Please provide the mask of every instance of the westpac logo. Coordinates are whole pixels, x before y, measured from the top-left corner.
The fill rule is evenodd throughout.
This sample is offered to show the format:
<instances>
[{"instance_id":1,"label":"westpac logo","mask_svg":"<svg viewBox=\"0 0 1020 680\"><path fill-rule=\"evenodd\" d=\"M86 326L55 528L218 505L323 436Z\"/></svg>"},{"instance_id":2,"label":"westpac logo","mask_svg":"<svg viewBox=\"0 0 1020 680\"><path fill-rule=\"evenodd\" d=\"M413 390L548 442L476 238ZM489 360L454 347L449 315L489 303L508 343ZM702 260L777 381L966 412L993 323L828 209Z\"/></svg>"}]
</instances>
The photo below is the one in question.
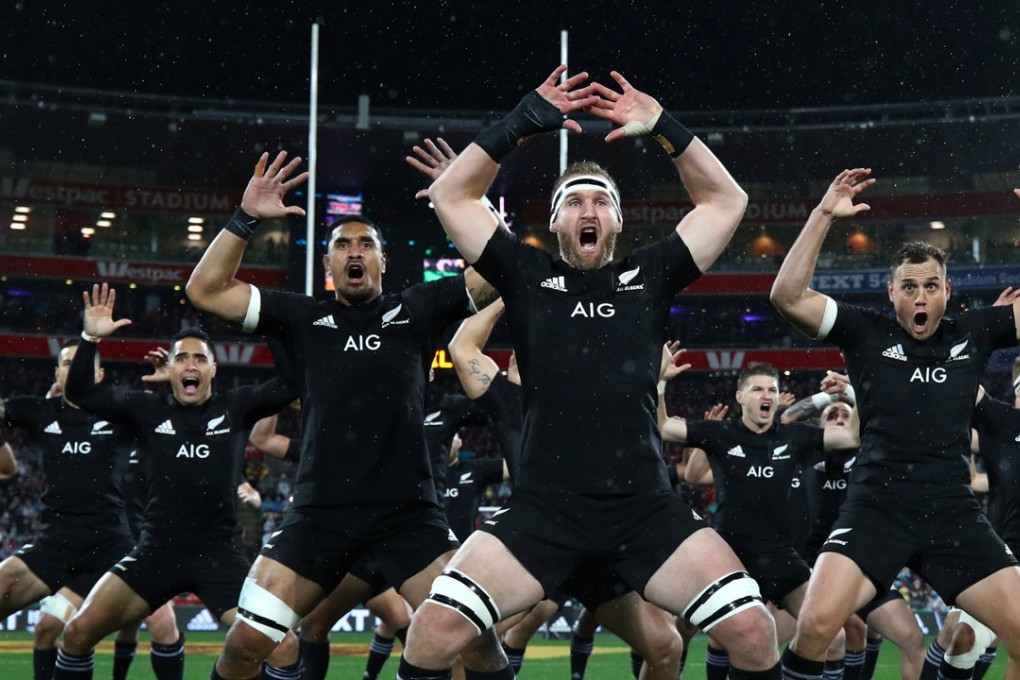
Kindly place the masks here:
<instances>
[{"instance_id":1,"label":"westpac logo","mask_svg":"<svg viewBox=\"0 0 1020 680\"><path fill-rule=\"evenodd\" d=\"M738 370L742 368L745 358L745 351L706 351L706 356L711 370Z\"/></svg>"},{"instance_id":2,"label":"westpac logo","mask_svg":"<svg viewBox=\"0 0 1020 680\"><path fill-rule=\"evenodd\" d=\"M98 261L96 265L100 277L106 279L131 279L151 283L183 283L185 270L183 268L146 266L133 266L126 262L116 261Z\"/></svg>"},{"instance_id":3,"label":"westpac logo","mask_svg":"<svg viewBox=\"0 0 1020 680\"><path fill-rule=\"evenodd\" d=\"M235 343L214 343L213 348L214 354L217 362L224 364L250 364L254 354L255 349L254 345Z\"/></svg>"}]
</instances>

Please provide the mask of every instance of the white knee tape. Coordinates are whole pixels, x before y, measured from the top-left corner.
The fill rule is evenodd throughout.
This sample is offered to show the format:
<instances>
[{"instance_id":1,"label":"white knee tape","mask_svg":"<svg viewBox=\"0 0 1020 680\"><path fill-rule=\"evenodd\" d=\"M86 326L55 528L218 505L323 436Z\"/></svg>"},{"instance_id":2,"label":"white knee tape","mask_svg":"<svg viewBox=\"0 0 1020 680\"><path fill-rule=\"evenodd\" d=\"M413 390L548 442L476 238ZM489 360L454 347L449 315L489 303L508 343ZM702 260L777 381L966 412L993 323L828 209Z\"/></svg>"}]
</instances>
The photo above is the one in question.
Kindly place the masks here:
<instances>
[{"instance_id":1,"label":"white knee tape","mask_svg":"<svg viewBox=\"0 0 1020 680\"><path fill-rule=\"evenodd\" d=\"M958 625L967 625L974 631L975 640L971 649L961 654L952 655L948 653L945 654L945 659L948 664L956 668L963 669L973 668L981 654L991 645L996 636L992 630L966 612L961 610Z\"/></svg>"},{"instance_id":2,"label":"white knee tape","mask_svg":"<svg viewBox=\"0 0 1020 680\"><path fill-rule=\"evenodd\" d=\"M246 624L257 630L278 644L284 639L288 631L294 628L302 618L285 603L285 602L258 584L255 579L246 577L239 598L237 616Z\"/></svg>"},{"instance_id":3,"label":"white knee tape","mask_svg":"<svg viewBox=\"0 0 1020 680\"><path fill-rule=\"evenodd\" d=\"M745 572L733 572L718 579L700 592L684 610L683 617L706 632L719 623L740 612L750 608L763 605L758 583Z\"/></svg>"},{"instance_id":4,"label":"white knee tape","mask_svg":"<svg viewBox=\"0 0 1020 680\"><path fill-rule=\"evenodd\" d=\"M40 611L56 618L66 625L76 613L77 609L73 603L64 596L59 593L55 593L40 600L39 605Z\"/></svg>"},{"instance_id":5,"label":"white knee tape","mask_svg":"<svg viewBox=\"0 0 1020 680\"><path fill-rule=\"evenodd\" d=\"M452 609L462 615L478 629L479 634L492 627L496 621L500 620L500 613L490 595L478 584L461 572L451 569L437 577L434 581L428 599L442 606Z\"/></svg>"}]
</instances>

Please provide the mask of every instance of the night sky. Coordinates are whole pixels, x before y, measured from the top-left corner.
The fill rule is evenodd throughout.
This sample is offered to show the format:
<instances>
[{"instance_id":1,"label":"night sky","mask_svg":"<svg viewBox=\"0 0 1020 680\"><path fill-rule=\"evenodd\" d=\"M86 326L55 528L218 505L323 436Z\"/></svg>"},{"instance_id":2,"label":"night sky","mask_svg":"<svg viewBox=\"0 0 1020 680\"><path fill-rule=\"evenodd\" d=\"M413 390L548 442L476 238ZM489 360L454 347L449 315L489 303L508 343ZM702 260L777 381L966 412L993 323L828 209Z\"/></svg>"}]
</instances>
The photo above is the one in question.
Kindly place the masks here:
<instances>
[{"instance_id":1,"label":"night sky","mask_svg":"<svg viewBox=\"0 0 1020 680\"><path fill-rule=\"evenodd\" d=\"M865 104L1016 95L1020 62L1020 3L1015 0L844 2L560 2L394 2L390 0L322 3L331 9L301 2L184 2L144 3L31 2L23 0L3 6L0 79L145 93L295 102L308 101L309 24L318 17L322 25L320 103L353 106L359 94L369 94L374 108L503 110L512 107L524 91L537 85L559 61L559 30L570 30L572 70L586 70L604 82L615 68L672 110L783 108Z\"/></svg>"}]
</instances>

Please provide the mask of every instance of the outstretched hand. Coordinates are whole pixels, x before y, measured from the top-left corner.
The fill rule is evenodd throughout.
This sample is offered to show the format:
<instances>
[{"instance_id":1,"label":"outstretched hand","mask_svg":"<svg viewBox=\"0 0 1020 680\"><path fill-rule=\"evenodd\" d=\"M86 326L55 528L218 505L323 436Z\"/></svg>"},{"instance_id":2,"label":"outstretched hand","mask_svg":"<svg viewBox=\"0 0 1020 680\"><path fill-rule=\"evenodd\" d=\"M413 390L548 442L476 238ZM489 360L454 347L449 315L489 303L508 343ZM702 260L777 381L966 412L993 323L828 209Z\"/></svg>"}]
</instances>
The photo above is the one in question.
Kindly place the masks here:
<instances>
[{"instance_id":1,"label":"outstretched hand","mask_svg":"<svg viewBox=\"0 0 1020 680\"><path fill-rule=\"evenodd\" d=\"M415 156L406 156L405 159L407 163L429 178L433 182L451 165L458 155L443 138L437 138L435 143L430 139L426 138L423 143L424 147L416 145L411 148ZM417 191L415 195L416 199L428 198L428 188Z\"/></svg>"},{"instance_id":2,"label":"outstretched hand","mask_svg":"<svg viewBox=\"0 0 1020 680\"><path fill-rule=\"evenodd\" d=\"M595 93L597 85L593 83L575 90L574 88L579 86L588 79L588 73L583 71L568 78L561 83L557 82L562 74L566 71L567 65L561 63L536 90L541 97L556 107L564 116L562 127L579 134L582 130L577 122L565 117L579 110L587 110L600 99Z\"/></svg>"},{"instance_id":3,"label":"outstretched hand","mask_svg":"<svg viewBox=\"0 0 1020 680\"><path fill-rule=\"evenodd\" d=\"M992 306L1004 306L1013 304L1016 300L1020 299L1020 289L1013 289L1012 287L1008 287L1002 291Z\"/></svg>"},{"instance_id":4,"label":"outstretched hand","mask_svg":"<svg viewBox=\"0 0 1020 680\"><path fill-rule=\"evenodd\" d=\"M687 351L681 347L679 341L669 341L663 347L663 351L660 366L660 380L668 381L692 367L691 363L681 363L682 355Z\"/></svg>"},{"instance_id":5,"label":"outstretched hand","mask_svg":"<svg viewBox=\"0 0 1020 680\"><path fill-rule=\"evenodd\" d=\"M722 404L716 404L708 410L704 412L704 419L714 421L723 421L728 412L729 407Z\"/></svg>"},{"instance_id":6,"label":"outstretched hand","mask_svg":"<svg viewBox=\"0 0 1020 680\"><path fill-rule=\"evenodd\" d=\"M244 192L241 203L241 209L250 216L260 219L272 219L292 215L304 216L306 212L298 206L285 206L282 198L292 189L306 181L310 173L303 172L295 177L290 177L302 162L301 157L296 157L284 166L287 156L287 151L281 151L267 168L269 153L263 153L256 164L253 174Z\"/></svg>"},{"instance_id":7,"label":"outstretched hand","mask_svg":"<svg viewBox=\"0 0 1020 680\"><path fill-rule=\"evenodd\" d=\"M115 301L115 290L106 283L100 285L94 283L91 296L87 290L83 292L83 297L85 309L83 319L83 329L86 334L95 337L102 338L107 337L121 327L133 323L128 319L113 320L113 312Z\"/></svg>"},{"instance_id":8,"label":"outstretched hand","mask_svg":"<svg viewBox=\"0 0 1020 680\"><path fill-rule=\"evenodd\" d=\"M871 172L870 168L856 168L852 170L845 170L836 177L823 197L818 207L821 211L834 219L854 216L862 212L870 210L870 206L864 203L854 204L854 200L859 193L871 186L877 181L873 178L868 178Z\"/></svg>"},{"instance_id":9,"label":"outstretched hand","mask_svg":"<svg viewBox=\"0 0 1020 680\"><path fill-rule=\"evenodd\" d=\"M611 131L604 140L608 142L624 137L650 134L664 108L653 97L636 89L617 70L610 73L623 92L617 92L599 83L593 83L594 90L600 97L587 111L591 114L620 126Z\"/></svg>"},{"instance_id":10,"label":"outstretched hand","mask_svg":"<svg viewBox=\"0 0 1020 680\"><path fill-rule=\"evenodd\" d=\"M153 374L146 375L141 378L143 382L158 383L169 382L170 376L168 366L168 358L169 354L167 349L162 347L158 347L148 351L144 359L154 367Z\"/></svg>"}]
</instances>

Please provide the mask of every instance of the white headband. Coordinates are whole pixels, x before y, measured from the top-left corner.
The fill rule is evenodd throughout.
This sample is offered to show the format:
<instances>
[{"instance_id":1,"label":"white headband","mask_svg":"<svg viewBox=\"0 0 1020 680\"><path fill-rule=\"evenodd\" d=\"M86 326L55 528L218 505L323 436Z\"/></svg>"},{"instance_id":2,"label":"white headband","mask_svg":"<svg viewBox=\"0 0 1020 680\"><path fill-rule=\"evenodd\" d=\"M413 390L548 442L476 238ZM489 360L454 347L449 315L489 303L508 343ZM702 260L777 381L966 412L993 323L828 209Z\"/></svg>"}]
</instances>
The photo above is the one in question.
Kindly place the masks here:
<instances>
[{"instance_id":1,"label":"white headband","mask_svg":"<svg viewBox=\"0 0 1020 680\"><path fill-rule=\"evenodd\" d=\"M618 191L605 177L594 175L580 175L571 178L566 181L558 188L553 197L551 205L550 223L554 221L560 208L568 195L578 191L600 191L605 193L609 196L621 224L623 220Z\"/></svg>"}]
</instances>

